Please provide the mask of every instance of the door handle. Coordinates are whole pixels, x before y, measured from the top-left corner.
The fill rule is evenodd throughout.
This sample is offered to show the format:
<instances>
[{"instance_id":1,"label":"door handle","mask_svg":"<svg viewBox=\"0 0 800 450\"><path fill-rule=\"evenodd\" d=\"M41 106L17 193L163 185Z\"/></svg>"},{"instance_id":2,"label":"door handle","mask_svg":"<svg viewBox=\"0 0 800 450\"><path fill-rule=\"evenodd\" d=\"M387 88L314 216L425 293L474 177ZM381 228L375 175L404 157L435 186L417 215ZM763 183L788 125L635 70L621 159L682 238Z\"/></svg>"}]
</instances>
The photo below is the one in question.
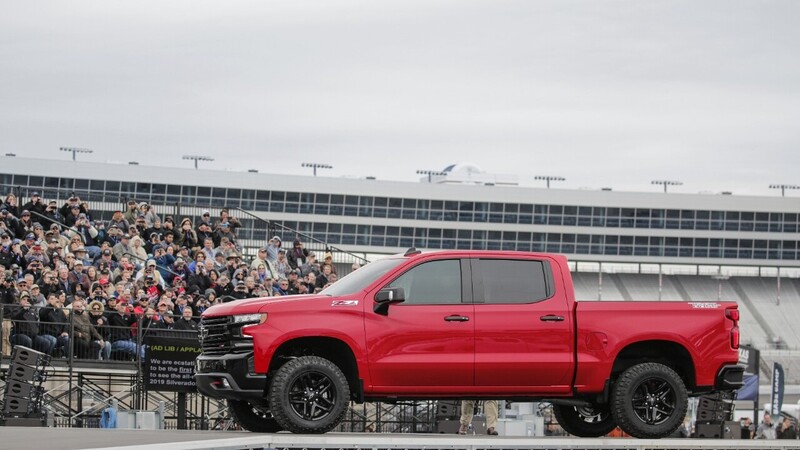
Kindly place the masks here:
<instances>
[{"instance_id":1,"label":"door handle","mask_svg":"<svg viewBox=\"0 0 800 450\"><path fill-rule=\"evenodd\" d=\"M545 315L540 317L541 322L542 321L549 322L560 322L565 320L564 316L560 316L552 314L548 314L550 315Z\"/></svg>"},{"instance_id":2,"label":"door handle","mask_svg":"<svg viewBox=\"0 0 800 450\"><path fill-rule=\"evenodd\" d=\"M469 317L466 316L456 315L445 316L444 320L450 322L465 322L469 321Z\"/></svg>"}]
</instances>

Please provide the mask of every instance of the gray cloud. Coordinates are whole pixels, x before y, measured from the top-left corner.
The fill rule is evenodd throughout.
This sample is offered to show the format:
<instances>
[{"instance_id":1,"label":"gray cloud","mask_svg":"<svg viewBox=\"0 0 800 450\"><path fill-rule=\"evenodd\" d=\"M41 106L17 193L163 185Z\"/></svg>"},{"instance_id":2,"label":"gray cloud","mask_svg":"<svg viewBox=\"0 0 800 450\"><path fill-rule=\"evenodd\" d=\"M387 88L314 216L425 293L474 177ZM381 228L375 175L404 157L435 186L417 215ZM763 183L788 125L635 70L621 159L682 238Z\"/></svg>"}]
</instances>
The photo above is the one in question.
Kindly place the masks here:
<instances>
[{"instance_id":1,"label":"gray cloud","mask_svg":"<svg viewBox=\"0 0 800 450\"><path fill-rule=\"evenodd\" d=\"M491 172L518 174L527 185L537 173L566 176L559 186L651 190L650 179L663 178L684 180L683 192L730 190L742 194L771 194L766 185L775 182L799 183L800 51L800 31L796 26L800 3L789 1L556 1L425 1L201 2L195 1L77 2L12 2L0 18L0 87L0 144L2 151L37 157L67 158L56 149L64 145L92 147L96 152L83 158L185 166L179 155L194 152L218 158L210 167L305 173L300 161L328 162L335 166L328 176L371 175L387 179L415 180L415 169L441 168L456 161L471 161Z\"/></svg>"}]
</instances>

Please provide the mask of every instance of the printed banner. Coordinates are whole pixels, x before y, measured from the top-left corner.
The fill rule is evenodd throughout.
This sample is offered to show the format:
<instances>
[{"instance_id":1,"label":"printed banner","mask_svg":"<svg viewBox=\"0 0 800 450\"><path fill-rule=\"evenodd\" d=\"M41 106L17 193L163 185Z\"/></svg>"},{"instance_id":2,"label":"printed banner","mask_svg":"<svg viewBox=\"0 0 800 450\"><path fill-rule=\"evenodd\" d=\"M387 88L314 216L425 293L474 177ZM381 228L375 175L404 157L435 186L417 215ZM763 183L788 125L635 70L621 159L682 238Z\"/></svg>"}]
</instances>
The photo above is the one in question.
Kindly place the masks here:
<instances>
[{"instance_id":1,"label":"printed banner","mask_svg":"<svg viewBox=\"0 0 800 450\"><path fill-rule=\"evenodd\" d=\"M195 360L202 350L197 339L162 336L145 337L145 386L147 390L181 392L196 392L195 371Z\"/></svg>"},{"instance_id":2,"label":"printed banner","mask_svg":"<svg viewBox=\"0 0 800 450\"><path fill-rule=\"evenodd\" d=\"M779 417L782 408L784 392L784 371L782 366L780 363L774 362L771 388L771 406L772 410L771 413L773 417Z\"/></svg>"}]
</instances>

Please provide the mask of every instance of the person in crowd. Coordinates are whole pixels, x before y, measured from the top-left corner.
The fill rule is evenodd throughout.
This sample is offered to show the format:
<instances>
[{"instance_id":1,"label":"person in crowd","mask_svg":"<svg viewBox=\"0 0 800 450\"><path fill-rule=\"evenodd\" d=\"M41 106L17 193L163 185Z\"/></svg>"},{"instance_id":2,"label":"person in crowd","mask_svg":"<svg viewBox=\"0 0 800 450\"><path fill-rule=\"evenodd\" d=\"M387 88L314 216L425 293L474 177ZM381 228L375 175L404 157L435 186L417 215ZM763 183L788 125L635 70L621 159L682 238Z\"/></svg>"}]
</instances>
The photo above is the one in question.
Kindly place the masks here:
<instances>
[{"instance_id":1,"label":"person in crowd","mask_svg":"<svg viewBox=\"0 0 800 450\"><path fill-rule=\"evenodd\" d=\"M47 202L48 203L43 213L45 217L42 221L43 226L49 227L52 231L54 225L58 228L65 222L65 218L58 209L56 200L52 200Z\"/></svg>"},{"instance_id":2,"label":"person in crowd","mask_svg":"<svg viewBox=\"0 0 800 450\"><path fill-rule=\"evenodd\" d=\"M89 317L88 315L89 321L94 328L101 337L105 344L100 346L99 359L105 360L109 360L111 356L110 333L110 328L108 324L108 320L105 313L105 308L103 302L97 300L93 300L88 304Z\"/></svg>"},{"instance_id":3,"label":"person in crowd","mask_svg":"<svg viewBox=\"0 0 800 450\"><path fill-rule=\"evenodd\" d=\"M487 430L485 434L494 436L498 435L496 428L498 413L498 400L483 400L483 408L486 419ZM472 400L462 400L461 406L462 412L460 419L460 423L459 434L463 435L467 434L475 412L476 401Z\"/></svg>"},{"instance_id":4,"label":"person in crowd","mask_svg":"<svg viewBox=\"0 0 800 450\"><path fill-rule=\"evenodd\" d=\"M273 291L274 295L280 296L284 296L289 295L289 283L288 279L284 278L279 280L273 287Z\"/></svg>"},{"instance_id":5,"label":"person in crowd","mask_svg":"<svg viewBox=\"0 0 800 450\"><path fill-rule=\"evenodd\" d=\"M108 225L110 230L111 226L116 226L120 230L127 230L130 226L131 222L126 219L121 210L117 209L113 211L112 217Z\"/></svg>"},{"instance_id":6,"label":"person in crowd","mask_svg":"<svg viewBox=\"0 0 800 450\"><path fill-rule=\"evenodd\" d=\"M761 423L758 427L755 434L755 439L776 439L776 432L775 427L771 419L771 414L765 410L763 417L763 419Z\"/></svg>"},{"instance_id":7,"label":"person in crowd","mask_svg":"<svg viewBox=\"0 0 800 450\"><path fill-rule=\"evenodd\" d=\"M107 315L110 331L111 351L117 351L125 354L132 359L135 359L137 355L137 345L132 336L132 328L137 321L136 317L133 313L133 307L124 302L118 302L114 307L115 311L109 311ZM141 358L145 355L142 347L140 354Z\"/></svg>"},{"instance_id":8,"label":"person in crowd","mask_svg":"<svg viewBox=\"0 0 800 450\"><path fill-rule=\"evenodd\" d=\"M752 439L754 436L754 430L753 423L752 419L748 417L743 417L740 422L741 439Z\"/></svg>"},{"instance_id":9,"label":"person in crowd","mask_svg":"<svg viewBox=\"0 0 800 450\"><path fill-rule=\"evenodd\" d=\"M791 418L787 416L785 416L776 429L776 439L797 439L797 432L794 424Z\"/></svg>"},{"instance_id":10,"label":"person in crowd","mask_svg":"<svg viewBox=\"0 0 800 450\"><path fill-rule=\"evenodd\" d=\"M8 193L5 198L2 204L0 204L0 208L5 208L12 216L17 217L19 216L18 203L16 195L12 193Z\"/></svg>"},{"instance_id":11,"label":"person in crowd","mask_svg":"<svg viewBox=\"0 0 800 450\"><path fill-rule=\"evenodd\" d=\"M48 355L52 352L54 345L50 340L40 335L40 330L38 313L33 310L30 300L30 294L27 292L22 292L19 297L19 304L11 316L13 326L10 338L11 345L19 345L34 349Z\"/></svg>"},{"instance_id":12,"label":"person in crowd","mask_svg":"<svg viewBox=\"0 0 800 450\"><path fill-rule=\"evenodd\" d=\"M322 261L321 266L327 265L331 267L331 272L333 273L337 273L337 270L335 265L333 262L333 258L332 253L328 252L326 252L323 262Z\"/></svg>"},{"instance_id":13,"label":"person in crowd","mask_svg":"<svg viewBox=\"0 0 800 450\"><path fill-rule=\"evenodd\" d=\"M308 250L304 248L302 242L298 239L293 240L293 246L288 253L287 258L292 269L293 270L301 267L306 264L307 259L309 254Z\"/></svg>"},{"instance_id":14,"label":"person in crowd","mask_svg":"<svg viewBox=\"0 0 800 450\"><path fill-rule=\"evenodd\" d=\"M132 235L130 241L132 250L130 256L140 264L144 263L147 259L147 252L145 247L143 238L138 235Z\"/></svg>"},{"instance_id":15,"label":"person in crowd","mask_svg":"<svg viewBox=\"0 0 800 450\"><path fill-rule=\"evenodd\" d=\"M269 241L267 245L267 260L274 264L278 258L278 254L281 249L282 244L282 240L277 235L272 237Z\"/></svg>"},{"instance_id":16,"label":"person in crowd","mask_svg":"<svg viewBox=\"0 0 800 450\"><path fill-rule=\"evenodd\" d=\"M193 318L193 312L191 308L185 308L179 315L180 318L174 322L173 326L173 330L184 331L197 332L198 326L197 322Z\"/></svg>"},{"instance_id":17,"label":"person in crowd","mask_svg":"<svg viewBox=\"0 0 800 450\"><path fill-rule=\"evenodd\" d=\"M332 274L332 266L326 264L322 266L322 273L317 277L316 282L316 288L322 289L330 282L329 279Z\"/></svg>"},{"instance_id":18,"label":"person in crowd","mask_svg":"<svg viewBox=\"0 0 800 450\"><path fill-rule=\"evenodd\" d=\"M223 239L227 239L228 243L231 244L236 245L237 241L236 237L231 230L230 224L226 223L221 223L217 229L212 237L216 243L222 244Z\"/></svg>"},{"instance_id":19,"label":"person in crowd","mask_svg":"<svg viewBox=\"0 0 800 450\"><path fill-rule=\"evenodd\" d=\"M50 344L53 349L53 353L64 357L68 357L70 347L69 338L69 320L64 311L64 305L59 291L48 294L47 301L48 306L39 310L39 317L41 329L41 336L50 341Z\"/></svg>"},{"instance_id":20,"label":"person in crowd","mask_svg":"<svg viewBox=\"0 0 800 450\"><path fill-rule=\"evenodd\" d=\"M84 247L91 258L95 258L98 254L100 250L98 239L99 232L95 226L91 224L87 217L84 213L80 213L74 225L68 230L67 234L71 237L80 236Z\"/></svg>"},{"instance_id":21,"label":"person in crowd","mask_svg":"<svg viewBox=\"0 0 800 450\"><path fill-rule=\"evenodd\" d=\"M129 200L127 203L127 209L123 214L123 218L128 225L134 225L139 215L138 210L138 206L137 202L133 200Z\"/></svg>"},{"instance_id":22,"label":"person in crowd","mask_svg":"<svg viewBox=\"0 0 800 450\"><path fill-rule=\"evenodd\" d=\"M37 284L32 284L30 288L30 296L31 308L34 312L38 314L39 310L47 305L47 301L45 296L41 294L41 287Z\"/></svg>"},{"instance_id":23,"label":"person in crowd","mask_svg":"<svg viewBox=\"0 0 800 450\"><path fill-rule=\"evenodd\" d=\"M164 238L164 234L168 231L164 228L160 219L156 218L153 222L151 226L144 230L145 237L146 236L152 237L155 233L158 237L160 243Z\"/></svg>"},{"instance_id":24,"label":"person in crowd","mask_svg":"<svg viewBox=\"0 0 800 450\"><path fill-rule=\"evenodd\" d=\"M293 270L286 257L286 253L284 249L280 249L278 252L278 257L274 263L276 274L278 279L285 279L290 271Z\"/></svg>"},{"instance_id":25,"label":"person in crowd","mask_svg":"<svg viewBox=\"0 0 800 450\"><path fill-rule=\"evenodd\" d=\"M143 202L139 204L139 215L144 217L145 228L153 227L156 221L160 222L161 220L152 208L147 202Z\"/></svg>"},{"instance_id":26,"label":"person in crowd","mask_svg":"<svg viewBox=\"0 0 800 450\"><path fill-rule=\"evenodd\" d=\"M73 350L75 357L85 359L99 359L100 353L107 343L105 341L92 324L88 313L85 312L86 304L86 300L80 296L76 296L72 303L72 310L71 317L74 334L71 338L73 345Z\"/></svg>"},{"instance_id":27,"label":"person in crowd","mask_svg":"<svg viewBox=\"0 0 800 450\"><path fill-rule=\"evenodd\" d=\"M20 215L18 220L22 233L26 234L33 233L34 229L34 222L31 217L31 213L27 210L23 210Z\"/></svg>"},{"instance_id":28,"label":"person in crowd","mask_svg":"<svg viewBox=\"0 0 800 450\"><path fill-rule=\"evenodd\" d=\"M45 211L46 207L44 202L37 191L31 192L31 199L21 208L24 210L37 213L43 215Z\"/></svg>"},{"instance_id":29,"label":"person in crowd","mask_svg":"<svg viewBox=\"0 0 800 450\"><path fill-rule=\"evenodd\" d=\"M321 272L320 265L317 261L315 252L309 252L307 260L305 264L300 267L301 271L301 276L305 277L308 273L312 272L318 276Z\"/></svg>"},{"instance_id":30,"label":"person in crowd","mask_svg":"<svg viewBox=\"0 0 800 450\"><path fill-rule=\"evenodd\" d=\"M197 232L193 229L193 225L191 219L187 217L181 220L180 226L176 232L178 236L177 242L181 245L190 248L198 246L200 242Z\"/></svg>"},{"instance_id":31,"label":"person in crowd","mask_svg":"<svg viewBox=\"0 0 800 450\"><path fill-rule=\"evenodd\" d=\"M311 272L306 274L303 280L306 287L307 293L311 294L316 292L317 279L316 278L315 273Z\"/></svg>"},{"instance_id":32,"label":"person in crowd","mask_svg":"<svg viewBox=\"0 0 800 450\"><path fill-rule=\"evenodd\" d=\"M68 206L66 210L62 207L61 211L64 218L64 223L67 229L73 229L78 221L80 220L81 209L79 204L73 204Z\"/></svg>"}]
</instances>

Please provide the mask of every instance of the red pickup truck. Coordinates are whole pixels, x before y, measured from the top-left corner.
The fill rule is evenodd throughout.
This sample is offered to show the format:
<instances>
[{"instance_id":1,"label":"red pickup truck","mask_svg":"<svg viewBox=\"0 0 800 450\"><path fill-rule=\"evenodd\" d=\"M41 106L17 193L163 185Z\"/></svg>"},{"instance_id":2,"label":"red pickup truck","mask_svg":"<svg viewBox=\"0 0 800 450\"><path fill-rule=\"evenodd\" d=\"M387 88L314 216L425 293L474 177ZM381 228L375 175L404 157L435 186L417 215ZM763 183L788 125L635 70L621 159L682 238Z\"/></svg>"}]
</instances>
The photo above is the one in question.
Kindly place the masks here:
<instances>
[{"instance_id":1,"label":"red pickup truck","mask_svg":"<svg viewBox=\"0 0 800 450\"><path fill-rule=\"evenodd\" d=\"M566 257L554 254L492 251L456 251L422 252L411 249L404 254L375 261L339 280L319 294L241 300L214 306L205 312L199 327L203 351L196 363L196 380L200 393L228 400L231 411L245 429L262 432L325 433L341 422L351 402L421 399L499 399L552 402L558 423L570 434L586 437L604 436L616 427L640 439L668 437L683 422L689 397L740 388L744 368L738 365L739 312L734 302L576 302Z\"/></svg>"}]
</instances>

